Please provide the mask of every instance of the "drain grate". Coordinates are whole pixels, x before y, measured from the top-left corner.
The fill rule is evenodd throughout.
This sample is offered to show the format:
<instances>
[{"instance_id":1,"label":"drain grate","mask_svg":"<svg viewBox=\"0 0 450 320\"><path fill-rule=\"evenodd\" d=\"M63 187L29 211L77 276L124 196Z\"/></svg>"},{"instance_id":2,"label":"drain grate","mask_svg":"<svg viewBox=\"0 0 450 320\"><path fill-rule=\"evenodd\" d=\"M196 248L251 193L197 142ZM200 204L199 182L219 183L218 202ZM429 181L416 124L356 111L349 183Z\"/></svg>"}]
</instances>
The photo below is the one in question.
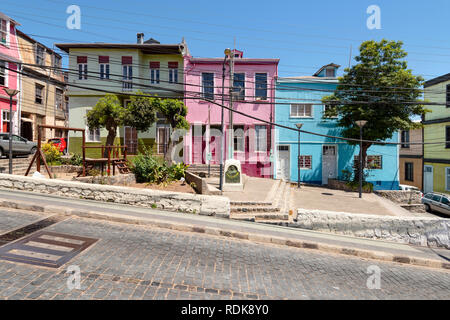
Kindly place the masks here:
<instances>
[{"instance_id":1,"label":"drain grate","mask_svg":"<svg viewBox=\"0 0 450 320\"><path fill-rule=\"evenodd\" d=\"M0 259L5 260L55 268L59 267L90 246L95 243L98 239L82 237L71 235L44 231L40 231L13 243L8 244L0 248Z\"/></svg>"},{"instance_id":2,"label":"drain grate","mask_svg":"<svg viewBox=\"0 0 450 320\"><path fill-rule=\"evenodd\" d=\"M56 215L40 220L36 222L23 227L12 231L5 234L0 235L0 246L16 240L26 236L34 232L52 225L67 219L68 218L64 216L60 216Z\"/></svg>"}]
</instances>

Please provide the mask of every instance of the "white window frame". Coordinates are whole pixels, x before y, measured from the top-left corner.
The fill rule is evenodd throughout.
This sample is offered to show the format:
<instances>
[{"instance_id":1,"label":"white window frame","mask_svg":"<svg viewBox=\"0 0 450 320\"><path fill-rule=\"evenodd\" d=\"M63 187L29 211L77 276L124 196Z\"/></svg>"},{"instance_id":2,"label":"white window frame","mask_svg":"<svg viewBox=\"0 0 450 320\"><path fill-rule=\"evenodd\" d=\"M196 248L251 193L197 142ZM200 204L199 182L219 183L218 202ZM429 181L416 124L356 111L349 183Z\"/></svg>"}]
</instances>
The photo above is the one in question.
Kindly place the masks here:
<instances>
[{"instance_id":1,"label":"white window frame","mask_svg":"<svg viewBox=\"0 0 450 320\"><path fill-rule=\"evenodd\" d=\"M304 161L303 159L303 166L300 166L300 170L312 170L312 155L300 155L300 159L303 158L305 159ZM307 167L306 168L305 163L306 158L309 157L310 159L310 167ZM299 161L299 159L296 160ZM297 165L298 167L298 162Z\"/></svg>"},{"instance_id":2,"label":"white window frame","mask_svg":"<svg viewBox=\"0 0 450 320\"><path fill-rule=\"evenodd\" d=\"M85 129L85 134L86 142L101 142L101 130L100 128L93 130L91 130L87 124L86 122ZM91 131L93 131L93 135L94 139L91 139L90 140ZM97 136L95 131L96 131L98 130L98 140L95 139L96 137ZM87 113L91 110L86 110L86 116L87 114Z\"/></svg>"},{"instance_id":3,"label":"white window frame","mask_svg":"<svg viewBox=\"0 0 450 320\"><path fill-rule=\"evenodd\" d=\"M255 85L254 90L254 96L255 100L260 101L267 101L269 97L268 98L269 92L268 88L269 84L269 77L268 73L264 72L256 72L254 75L254 81ZM257 75L259 74L265 74L266 76L266 86L265 91L266 89L266 95L264 100L262 97L257 96L257 92L258 88L256 87L257 81Z\"/></svg>"},{"instance_id":4,"label":"white window frame","mask_svg":"<svg viewBox=\"0 0 450 320\"><path fill-rule=\"evenodd\" d=\"M110 78L110 64L108 63L100 63L99 66L100 80L109 80ZM102 66L103 68L103 73L102 70Z\"/></svg>"},{"instance_id":5,"label":"white window frame","mask_svg":"<svg viewBox=\"0 0 450 320\"><path fill-rule=\"evenodd\" d=\"M178 82L178 68L169 68L169 83L177 84ZM175 80L177 81L174 81Z\"/></svg>"},{"instance_id":6,"label":"white window frame","mask_svg":"<svg viewBox=\"0 0 450 320\"><path fill-rule=\"evenodd\" d=\"M78 80L87 80L88 78L88 64L86 63L79 63L78 66ZM80 71L80 67L81 65L81 69Z\"/></svg>"},{"instance_id":7,"label":"white window frame","mask_svg":"<svg viewBox=\"0 0 450 320\"><path fill-rule=\"evenodd\" d=\"M268 131L267 125L255 125L255 129L254 127L255 133L255 152L260 153L258 152L262 152L263 153L268 151L267 149L268 145L267 136L267 129ZM259 150L259 136L258 132L257 127L264 127L265 129L265 135L266 133L265 142L266 140L265 150Z\"/></svg>"},{"instance_id":8,"label":"white window frame","mask_svg":"<svg viewBox=\"0 0 450 320\"><path fill-rule=\"evenodd\" d=\"M9 70L5 68L9 68L9 66L8 62L4 62L5 67L4 72L5 84L2 86L7 87L8 87L9 83L8 78L9 78L8 76L8 72Z\"/></svg>"},{"instance_id":9,"label":"white window frame","mask_svg":"<svg viewBox=\"0 0 450 320\"><path fill-rule=\"evenodd\" d=\"M0 17L0 29L1 27L2 21L6 21L6 30L4 31L0 31L6 33L5 40L5 42L2 42L0 38L0 44L5 46L8 47L10 46L10 21L5 19L1 19Z\"/></svg>"},{"instance_id":10,"label":"white window frame","mask_svg":"<svg viewBox=\"0 0 450 320\"><path fill-rule=\"evenodd\" d=\"M297 103L295 104L291 104L290 107L290 118L312 118L314 117L313 112L313 104L305 103ZM304 106L304 110L303 115L299 115L298 111L298 107L300 106ZM310 106L310 115L306 115L306 106ZM293 114L292 110L293 106L297 107L297 111L295 115Z\"/></svg>"},{"instance_id":11,"label":"white window frame","mask_svg":"<svg viewBox=\"0 0 450 320\"><path fill-rule=\"evenodd\" d=\"M450 191L450 184L447 182L449 182L450 172L450 167L445 167L445 175L446 187L446 191Z\"/></svg>"},{"instance_id":12,"label":"white window frame","mask_svg":"<svg viewBox=\"0 0 450 320\"><path fill-rule=\"evenodd\" d=\"M150 68L150 83L153 84L160 84L160 68Z\"/></svg>"},{"instance_id":13,"label":"white window frame","mask_svg":"<svg viewBox=\"0 0 450 320\"><path fill-rule=\"evenodd\" d=\"M366 155L365 168L363 169L374 170L382 170L383 168L383 156L378 154L372 154L370 155ZM378 168L369 168L368 166L369 160L368 162L369 157L380 157L380 167ZM359 163L359 154L355 155L354 156L354 166L356 166L356 163Z\"/></svg>"},{"instance_id":14,"label":"white window frame","mask_svg":"<svg viewBox=\"0 0 450 320\"><path fill-rule=\"evenodd\" d=\"M238 126L240 128L234 129L233 138L233 149L235 153L244 153L245 151L245 131L245 127L246 126L237 124L234 126ZM242 150L235 148L235 139L236 139L240 136L236 135L236 131L242 129L242 136L240 137L242 141L241 142Z\"/></svg>"},{"instance_id":15,"label":"white window frame","mask_svg":"<svg viewBox=\"0 0 450 320\"><path fill-rule=\"evenodd\" d=\"M122 67L122 90L125 91L132 91L133 89L133 66L130 64L123 64ZM130 71L131 69L131 73Z\"/></svg>"}]
</instances>

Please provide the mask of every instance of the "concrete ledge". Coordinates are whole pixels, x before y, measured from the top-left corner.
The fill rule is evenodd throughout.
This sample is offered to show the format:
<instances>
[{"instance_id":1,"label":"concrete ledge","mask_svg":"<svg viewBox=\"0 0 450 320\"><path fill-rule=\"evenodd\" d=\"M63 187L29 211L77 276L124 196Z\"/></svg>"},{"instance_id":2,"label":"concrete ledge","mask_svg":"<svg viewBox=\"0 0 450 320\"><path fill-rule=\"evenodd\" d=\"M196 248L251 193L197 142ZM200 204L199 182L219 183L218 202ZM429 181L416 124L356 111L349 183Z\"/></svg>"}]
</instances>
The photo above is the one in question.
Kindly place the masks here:
<instances>
[{"instance_id":1,"label":"concrete ledge","mask_svg":"<svg viewBox=\"0 0 450 320\"><path fill-rule=\"evenodd\" d=\"M0 207L29 210L44 213L54 213L59 210L59 214L72 215L84 218L104 220L114 222L148 226L186 232L192 232L224 237L250 241L259 243L279 245L309 250L316 250L329 253L345 255L388 262L394 262L402 264L443 269L450 270L450 263L434 259L422 258L409 255L396 255L379 251L353 248L327 244L311 241L294 240L286 237L272 236L259 233L243 231L237 231L230 229L222 229L206 226L197 226L190 224L178 222L170 222L144 217L135 217L122 214L114 214L87 210L71 209L61 206L30 206L27 202L15 200L12 201L0 200Z\"/></svg>"},{"instance_id":2,"label":"concrete ledge","mask_svg":"<svg viewBox=\"0 0 450 320\"><path fill-rule=\"evenodd\" d=\"M230 202L228 198L220 196L199 195L193 194L146 189L131 188L119 186L102 185L61 180L51 179L40 179L22 176L4 174L0 174L0 187L9 189L29 191L47 194L52 194L71 198L82 199L86 199L132 205L135 206L190 213L197 213L201 215L225 217L229 218L230 212Z\"/></svg>"},{"instance_id":3,"label":"concrete ledge","mask_svg":"<svg viewBox=\"0 0 450 320\"><path fill-rule=\"evenodd\" d=\"M423 246L434 247L442 247L450 249L450 219L418 217L411 217L383 216L363 214L353 214L342 212L327 211L321 210L298 209L297 219L293 222L288 224L288 226L306 229L360 237L374 239L380 239Z\"/></svg>"}]
</instances>

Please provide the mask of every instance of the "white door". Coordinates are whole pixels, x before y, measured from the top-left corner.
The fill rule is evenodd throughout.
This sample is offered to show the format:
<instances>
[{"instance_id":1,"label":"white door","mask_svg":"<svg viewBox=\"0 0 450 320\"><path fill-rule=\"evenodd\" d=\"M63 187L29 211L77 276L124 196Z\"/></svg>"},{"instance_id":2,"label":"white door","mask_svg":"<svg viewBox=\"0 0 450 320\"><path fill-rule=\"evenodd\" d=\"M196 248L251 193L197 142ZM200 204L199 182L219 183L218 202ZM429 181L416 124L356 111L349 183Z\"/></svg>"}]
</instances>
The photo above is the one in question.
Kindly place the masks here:
<instances>
[{"instance_id":1,"label":"white door","mask_svg":"<svg viewBox=\"0 0 450 320\"><path fill-rule=\"evenodd\" d=\"M322 160L322 184L326 185L327 183L328 185L328 179L335 179L337 175L336 146L326 145L324 147L323 145Z\"/></svg>"},{"instance_id":2,"label":"white door","mask_svg":"<svg viewBox=\"0 0 450 320\"><path fill-rule=\"evenodd\" d=\"M288 180L289 180L290 176L290 155L289 146L285 145L279 145L278 148L277 170L277 179Z\"/></svg>"},{"instance_id":3,"label":"white door","mask_svg":"<svg viewBox=\"0 0 450 320\"><path fill-rule=\"evenodd\" d=\"M433 166L429 165L425 165L424 168L424 193L432 192L433 190Z\"/></svg>"}]
</instances>

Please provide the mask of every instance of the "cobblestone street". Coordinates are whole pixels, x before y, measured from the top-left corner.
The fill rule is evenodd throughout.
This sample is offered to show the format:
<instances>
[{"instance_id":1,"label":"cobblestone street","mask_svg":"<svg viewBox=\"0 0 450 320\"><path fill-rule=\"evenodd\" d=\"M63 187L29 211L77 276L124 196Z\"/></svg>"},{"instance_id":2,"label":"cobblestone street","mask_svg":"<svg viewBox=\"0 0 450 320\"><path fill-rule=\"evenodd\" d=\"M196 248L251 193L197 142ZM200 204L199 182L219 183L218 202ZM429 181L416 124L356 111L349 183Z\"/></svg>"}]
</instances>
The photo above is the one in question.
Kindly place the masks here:
<instances>
[{"instance_id":1,"label":"cobblestone street","mask_svg":"<svg viewBox=\"0 0 450 320\"><path fill-rule=\"evenodd\" d=\"M450 272L361 259L337 255L325 254L315 251L271 245L266 245L193 233L181 232L77 218L71 218L44 229L49 231L99 239L100 240L58 269L54 269L0 260L0 299L7 299L450 299ZM2 233L27 224L42 217L31 213L1 209L0 229ZM67 282L69 276L66 272L69 265L79 266L81 273L81 289L68 290ZM381 289L368 289L366 283L369 276L366 268L376 264L381 270Z\"/></svg>"}]
</instances>

